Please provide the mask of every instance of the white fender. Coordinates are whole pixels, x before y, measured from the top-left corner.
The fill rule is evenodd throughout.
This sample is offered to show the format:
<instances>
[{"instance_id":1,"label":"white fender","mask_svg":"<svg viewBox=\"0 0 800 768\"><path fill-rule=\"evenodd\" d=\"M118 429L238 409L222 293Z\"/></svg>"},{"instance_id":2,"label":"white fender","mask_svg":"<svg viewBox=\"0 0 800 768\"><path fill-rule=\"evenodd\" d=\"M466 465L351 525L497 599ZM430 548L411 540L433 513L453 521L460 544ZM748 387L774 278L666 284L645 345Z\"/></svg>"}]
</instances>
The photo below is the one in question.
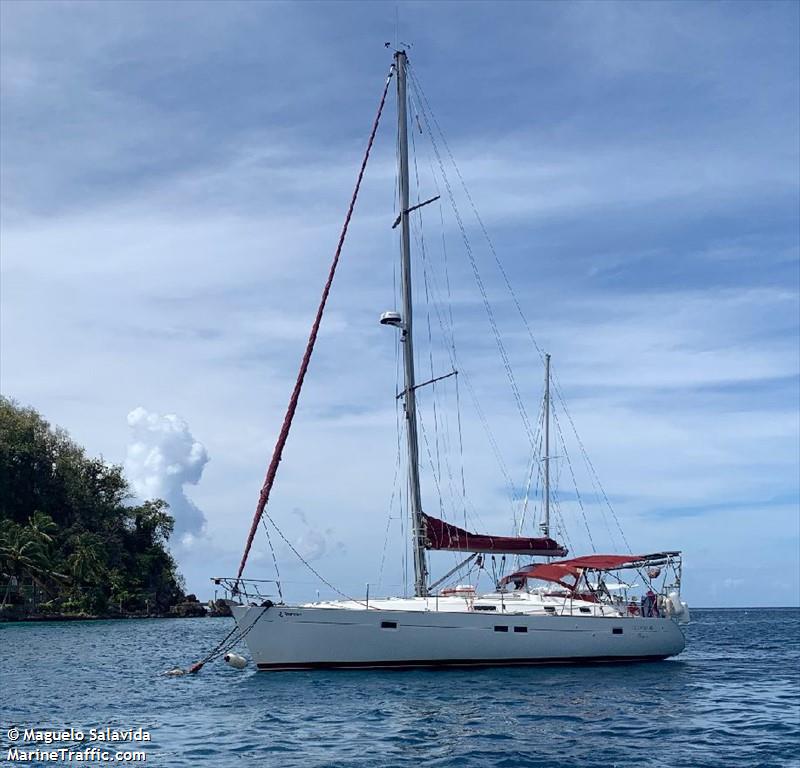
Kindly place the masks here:
<instances>
[{"instance_id":1,"label":"white fender","mask_svg":"<svg viewBox=\"0 0 800 768\"><path fill-rule=\"evenodd\" d=\"M687 603L680 600L680 594L676 591L674 591L669 594L668 599L670 601L672 610L671 611L672 615L681 623L689 623L689 611Z\"/></svg>"},{"instance_id":2,"label":"white fender","mask_svg":"<svg viewBox=\"0 0 800 768\"><path fill-rule=\"evenodd\" d=\"M223 656L224 660L228 665L237 669L244 669L247 665L247 660L242 656L233 652L229 652Z\"/></svg>"}]
</instances>

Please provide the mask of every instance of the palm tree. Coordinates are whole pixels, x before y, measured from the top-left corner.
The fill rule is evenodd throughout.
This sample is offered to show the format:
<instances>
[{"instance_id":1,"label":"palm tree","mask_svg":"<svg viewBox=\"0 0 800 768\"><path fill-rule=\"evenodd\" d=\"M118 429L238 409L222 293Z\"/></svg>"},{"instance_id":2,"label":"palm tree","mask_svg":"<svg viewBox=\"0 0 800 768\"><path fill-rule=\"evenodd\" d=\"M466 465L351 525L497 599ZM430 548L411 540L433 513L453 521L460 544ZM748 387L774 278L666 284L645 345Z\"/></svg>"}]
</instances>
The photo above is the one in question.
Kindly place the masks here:
<instances>
[{"instance_id":1,"label":"palm tree","mask_svg":"<svg viewBox=\"0 0 800 768\"><path fill-rule=\"evenodd\" d=\"M96 581L104 574L104 566L101 547L98 541L92 535L83 533L76 536L73 552L67 559L67 564L77 583L84 583Z\"/></svg>"},{"instance_id":2,"label":"palm tree","mask_svg":"<svg viewBox=\"0 0 800 768\"><path fill-rule=\"evenodd\" d=\"M35 538L27 528L6 520L0 529L0 570L7 583L6 594L2 601L5 603L12 583L19 585L26 576L32 581L30 598L36 605L36 593L37 587L47 593L46 579L52 575L48 553L40 541Z\"/></svg>"},{"instance_id":3,"label":"palm tree","mask_svg":"<svg viewBox=\"0 0 800 768\"><path fill-rule=\"evenodd\" d=\"M48 549L54 543L53 534L58 530L58 526L51 517L47 514L37 510L29 518L27 528L32 538L42 544L42 546Z\"/></svg>"},{"instance_id":4,"label":"palm tree","mask_svg":"<svg viewBox=\"0 0 800 768\"><path fill-rule=\"evenodd\" d=\"M47 558L41 543L31 536L29 530L8 520L0 530L0 566L6 576L22 576L27 573L31 575L35 574L44 576L49 572Z\"/></svg>"}]
</instances>

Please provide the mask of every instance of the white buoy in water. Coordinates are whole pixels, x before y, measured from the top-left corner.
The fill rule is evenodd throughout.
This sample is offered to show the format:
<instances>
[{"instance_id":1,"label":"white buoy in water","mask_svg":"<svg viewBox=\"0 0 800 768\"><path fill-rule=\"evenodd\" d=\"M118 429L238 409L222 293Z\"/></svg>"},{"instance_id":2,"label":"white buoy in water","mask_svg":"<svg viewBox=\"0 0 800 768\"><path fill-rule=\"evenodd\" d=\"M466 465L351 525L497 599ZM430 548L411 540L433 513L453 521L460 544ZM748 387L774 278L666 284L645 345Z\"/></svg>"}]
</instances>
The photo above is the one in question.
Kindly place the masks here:
<instances>
[{"instance_id":1,"label":"white buoy in water","mask_svg":"<svg viewBox=\"0 0 800 768\"><path fill-rule=\"evenodd\" d=\"M224 661L229 665L237 669L244 669L247 665L247 660L242 656L233 652L229 652L224 655Z\"/></svg>"}]
</instances>

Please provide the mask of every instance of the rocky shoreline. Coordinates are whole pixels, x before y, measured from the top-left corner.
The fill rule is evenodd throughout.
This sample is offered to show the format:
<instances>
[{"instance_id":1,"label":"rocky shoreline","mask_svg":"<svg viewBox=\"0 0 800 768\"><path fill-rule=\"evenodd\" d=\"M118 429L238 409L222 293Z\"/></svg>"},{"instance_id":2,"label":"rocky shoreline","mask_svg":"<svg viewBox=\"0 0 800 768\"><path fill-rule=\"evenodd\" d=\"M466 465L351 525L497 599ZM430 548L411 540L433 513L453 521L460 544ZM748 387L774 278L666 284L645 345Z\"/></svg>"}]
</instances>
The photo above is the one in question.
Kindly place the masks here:
<instances>
[{"instance_id":1,"label":"rocky shoreline","mask_svg":"<svg viewBox=\"0 0 800 768\"><path fill-rule=\"evenodd\" d=\"M210 601L206 603L199 602L194 595L188 595L186 599L172 607L166 612L117 612L102 614L74 613L38 613L34 612L26 613L16 610L17 606L7 606L4 610L0 610L0 623L89 621L106 620L146 619L151 618L189 618L231 616L230 607L222 601Z\"/></svg>"}]
</instances>

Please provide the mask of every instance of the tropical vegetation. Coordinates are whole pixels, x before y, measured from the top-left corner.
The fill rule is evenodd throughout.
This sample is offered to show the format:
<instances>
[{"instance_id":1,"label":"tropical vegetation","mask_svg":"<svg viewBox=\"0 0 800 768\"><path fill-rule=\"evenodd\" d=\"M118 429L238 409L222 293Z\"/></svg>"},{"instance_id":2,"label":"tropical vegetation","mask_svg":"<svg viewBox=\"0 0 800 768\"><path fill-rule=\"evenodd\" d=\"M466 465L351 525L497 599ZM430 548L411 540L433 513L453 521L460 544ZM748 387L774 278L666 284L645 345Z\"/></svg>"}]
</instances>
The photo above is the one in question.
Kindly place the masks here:
<instances>
[{"instance_id":1,"label":"tropical vegetation","mask_svg":"<svg viewBox=\"0 0 800 768\"><path fill-rule=\"evenodd\" d=\"M175 524L163 499L136 503L121 468L89 456L63 429L51 427L37 411L0 396L0 616L14 617L30 613L100 615L163 613L184 598L182 581L167 544Z\"/></svg>"}]
</instances>

